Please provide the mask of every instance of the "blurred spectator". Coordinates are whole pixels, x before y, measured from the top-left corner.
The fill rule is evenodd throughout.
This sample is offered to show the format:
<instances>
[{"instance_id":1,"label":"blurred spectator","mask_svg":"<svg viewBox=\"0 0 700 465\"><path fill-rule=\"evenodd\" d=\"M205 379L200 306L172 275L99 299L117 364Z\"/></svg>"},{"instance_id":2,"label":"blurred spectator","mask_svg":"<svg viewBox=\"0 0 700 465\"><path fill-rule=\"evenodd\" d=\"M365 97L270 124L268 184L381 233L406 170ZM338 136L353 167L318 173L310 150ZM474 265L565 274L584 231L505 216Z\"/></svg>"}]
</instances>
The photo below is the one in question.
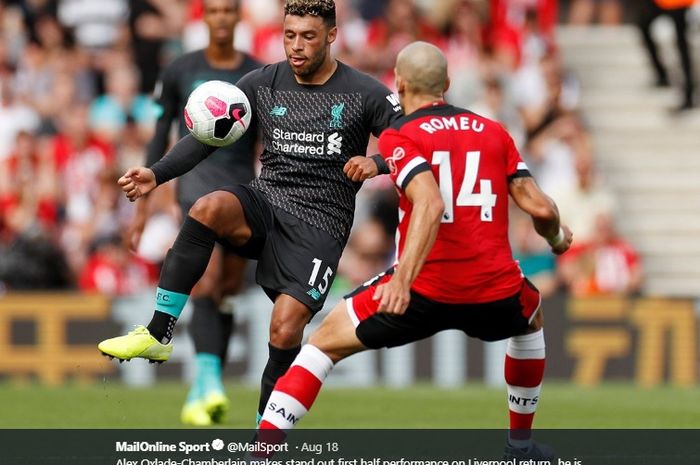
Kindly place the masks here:
<instances>
[{"instance_id":1,"label":"blurred spectator","mask_svg":"<svg viewBox=\"0 0 700 465\"><path fill-rule=\"evenodd\" d=\"M450 67L451 84L447 97L451 103L469 108L476 101L483 90L481 81L484 76L492 77L501 71L491 73L485 65L484 46L483 38L484 34L482 11L476 6L478 2L471 0L457 0L444 5L448 7L442 15L446 16L443 27L444 41L444 52Z\"/></svg>"},{"instance_id":2,"label":"blurred spectator","mask_svg":"<svg viewBox=\"0 0 700 465\"><path fill-rule=\"evenodd\" d=\"M61 24L69 29L75 39L77 45L84 54L87 65L93 72L94 86L99 94L105 92L104 75L107 69L114 65L116 60L114 54L128 50L129 41L128 28L126 23L128 18L128 0L59 0L58 17Z\"/></svg>"},{"instance_id":3,"label":"blurred spectator","mask_svg":"<svg viewBox=\"0 0 700 465\"><path fill-rule=\"evenodd\" d=\"M76 42L83 48L94 51L111 47L121 41L123 37L123 27L127 19L128 11L128 0L58 0L58 17L61 23L74 31Z\"/></svg>"},{"instance_id":4,"label":"blurred spectator","mask_svg":"<svg viewBox=\"0 0 700 465\"><path fill-rule=\"evenodd\" d=\"M263 63L274 63L286 59L283 43L284 0L278 0L279 7L275 16L271 18L268 22L257 27L253 35L251 52L256 59Z\"/></svg>"},{"instance_id":5,"label":"blurred spectator","mask_svg":"<svg viewBox=\"0 0 700 465\"><path fill-rule=\"evenodd\" d=\"M431 25L425 19L420 13L413 0L389 0L387 4L383 15L372 20L368 26L367 48L360 58L360 67L374 74L392 89L393 87L393 68L398 51L411 42L418 40L423 40L438 45L442 45L440 33Z\"/></svg>"},{"instance_id":6,"label":"blurred spectator","mask_svg":"<svg viewBox=\"0 0 700 465\"><path fill-rule=\"evenodd\" d=\"M72 275L67 265L64 255L56 243L55 237L38 229L31 229L11 239L6 245L0 243L0 288L12 290L45 290L66 289L72 287L73 282Z\"/></svg>"},{"instance_id":7,"label":"blurred spectator","mask_svg":"<svg viewBox=\"0 0 700 465\"><path fill-rule=\"evenodd\" d=\"M388 235L383 225L378 219L369 218L354 228L351 235L338 267L338 273L345 281L344 285L349 289L353 289L372 277L388 269L392 262L392 258L390 254L392 250L393 235Z\"/></svg>"},{"instance_id":8,"label":"blurred spectator","mask_svg":"<svg viewBox=\"0 0 700 465\"><path fill-rule=\"evenodd\" d=\"M554 50L550 50L537 61L525 64L518 71L514 76L514 93L517 97L516 104L521 110L524 124L530 138L560 117L569 115L576 111L579 103L579 86L577 80L563 69L559 55Z\"/></svg>"},{"instance_id":9,"label":"blurred spectator","mask_svg":"<svg viewBox=\"0 0 700 465\"><path fill-rule=\"evenodd\" d=\"M693 67L689 43L687 36L688 25L687 20L688 11L696 0L642 0L638 23L646 50L652 63L656 77L656 86L663 87L670 85L669 76L660 58L658 48L652 34L651 26L655 19L661 16L668 16L674 23L676 35L676 45L680 59L683 76L682 99L676 110L680 112L694 107L694 78Z\"/></svg>"},{"instance_id":10,"label":"blurred spectator","mask_svg":"<svg viewBox=\"0 0 700 465\"><path fill-rule=\"evenodd\" d=\"M555 52L551 51L540 59L539 64L531 63L520 69L514 77L514 85L513 94L517 96L516 103L520 111L525 132L525 155L543 190L550 195L565 187L575 184L576 180L574 165L575 157L586 156L588 134L576 113L578 102L578 83L562 70L559 57Z\"/></svg>"},{"instance_id":11,"label":"blurred spectator","mask_svg":"<svg viewBox=\"0 0 700 465\"><path fill-rule=\"evenodd\" d=\"M386 6L389 0L355 0L359 12L362 18L366 21L370 21L375 19L381 16L385 12Z\"/></svg>"},{"instance_id":12,"label":"blurred spectator","mask_svg":"<svg viewBox=\"0 0 700 465\"><path fill-rule=\"evenodd\" d=\"M597 19L600 24L607 25L614 25L619 24L622 18L622 6L620 0L573 0L570 7L568 20L571 25L589 25Z\"/></svg>"},{"instance_id":13,"label":"blurred spectator","mask_svg":"<svg viewBox=\"0 0 700 465\"><path fill-rule=\"evenodd\" d=\"M550 296L556 291L558 283L556 274L555 257L551 252L551 248L543 238L536 233L532 226L530 217L522 214L522 211L517 208L510 208L510 236L514 259L518 261L523 274L538 288L543 298Z\"/></svg>"},{"instance_id":14,"label":"blurred spectator","mask_svg":"<svg viewBox=\"0 0 700 465\"><path fill-rule=\"evenodd\" d=\"M577 158L575 162L577 181L554 194L560 213L563 222L570 226L575 235L577 244L592 241L596 233L596 219L602 215L615 215L617 204L615 198L596 176L591 156L582 156Z\"/></svg>"},{"instance_id":15,"label":"blurred spectator","mask_svg":"<svg viewBox=\"0 0 700 465\"><path fill-rule=\"evenodd\" d=\"M108 71L105 77L106 93L96 98L90 108L90 124L95 133L108 141L116 142L120 133L125 127L128 121L133 121L143 137L143 140L147 140L153 132L153 125L156 119L155 107L150 98L145 95L138 93L138 71L131 65L124 66L112 66Z\"/></svg>"},{"instance_id":16,"label":"blurred spectator","mask_svg":"<svg viewBox=\"0 0 700 465\"><path fill-rule=\"evenodd\" d=\"M88 109L83 105L76 105L63 113L58 124L59 133L51 140L51 148L55 162L55 168L61 184L64 188L61 199L65 209L65 224L61 241L71 262L72 269L76 271L83 265L87 248L95 234L100 218L99 214L101 205L99 201L104 198L103 190L107 189L117 194L112 181L104 182L111 174L110 169L114 162L114 150L111 145L98 138L90 131L88 123Z\"/></svg>"},{"instance_id":17,"label":"blurred spectator","mask_svg":"<svg viewBox=\"0 0 700 465\"><path fill-rule=\"evenodd\" d=\"M28 106L19 102L16 98L11 85L10 75L0 75L0 120L3 124L0 124L0 161L6 158L12 151L18 134L23 131L32 133L39 127L39 118L35 111Z\"/></svg>"},{"instance_id":18,"label":"blurred spectator","mask_svg":"<svg viewBox=\"0 0 700 465\"><path fill-rule=\"evenodd\" d=\"M558 12L558 0L490 0L490 21L488 33L488 41L494 49L496 57L509 69L514 70L523 62L523 53L526 45L531 46L533 39L544 44L544 48L551 49L555 41L555 28Z\"/></svg>"},{"instance_id":19,"label":"blurred spectator","mask_svg":"<svg viewBox=\"0 0 700 465\"><path fill-rule=\"evenodd\" d=\"M253 35L260 27L253 28L249 17L260 15L267 20L270 16L279 17L279 0L239 0L242 4L242 16L236 27L234 39L236 49L254 55ZM190 52L201 49L206 48L209 42L209 31L203 20L204 11L203 4L204 0L185 0L188 4L182 34L182 48L184 52ZM269 4L275 5L271 14L265 14ZM281 31L281 16L280 15L279 27ZM264 63L268 61L259 60ZM248 9L246 4L250 4ZM279 35L280 43L282 39Z\"/></svg>"},{"instance_id":20,"label":"blurred spectator","mask_svg":"<svg viewBox=\"0 0 700 465\"><path fill-rule=\"evenodd\" d=\"M4 2L0 1L0 73L4 71L11 71L14 65L18 60L21 55L23 47L27 41L27 36L23 33L24 23L24 17L21 10L16 6L8 5Z\"/></svg>"},{"instance_id":21,"label":"blurred spectator","mask_svg":"<svg viewBox=\"0 0 700 465\"><path fill-rule=\"evenodd\" d=\"M7 159L0 161L0 215L6 228L15 236L36 227L47 233L54 233L59 219L59 206L56 201L56 194L57 184L53 169L53 162L48 151L44 150L38 150L36 137L27 132L18 133L15 149Z\"/></svg>"},{"instance_id":22,"label":"blurred spectator","mask_svg":"<svg viewBox=\"0 0 700 465\"><path fill-rule=\"evenodd\" d=\"M40 131L44 134L51 134L55 132L54 121L59 112L73 104L77 100L86 101L94 96L94 77L88 68L84 54L70 44L65 32L54 17L45 15L36 18L37 40L28 43L19 63L15 81L19 97L34 108L41 117L42 122Z\"/></svg>"},{"instance_id":23,"label":"blurred spectator","mask_svg":"<svg viewBox=\"0 0 700 465\"><path fill-rule=\"evenodd\" d=\"M485 79L484 86L484 90L481 99L472 105L470 109L474 112L488 118L496 120L504 125L514 140L516 146L520 146L524 141L524 131L521 117L514 105L505 95L504 85L500 79L495 77Z\"/></svg>"},{"instance_id":24,"label":"blurred spectator","mask_svg":"<svg viewBox=\"0 0 700 465\"><path fill-rule=\"evenodd\" d=\"M183 24L184 16L183 12L184 6L182 0L129 0L129 24L131 35L131 44L135 63L140 72L140 93L150 94L153 90L161 68L161 49L166 40L181 31Z\"/></svg>"},{"instance_id":25,"label":"blurred spectator","mask_svg":"<svg viewBox=\"0 0 700 465\"><path fill-rule=\"evenodd\" d=\"M148 288L152 280L152 273L148 265L143 262L134 254L130 254L124 246L120 237L115 235L96 238L92 246L89 258L79 277L79 286L81 290L88 292L99 292L110 296L129 295Z\"/></svg>"},{"instance_id":26,"label":"blurred spectator","mask_svg":"<svg viewBox=\"0 0 700 465\"><path fill-rule=\"evenodd\" d=\"M576 244L564 255L560 257L559 261L561 275L570 292L574 295L583 296L606 294L631 294L639 291L642 283L643 273L640 259L634 248L620 237L615 230L613 216L608 214L600 214L595 218L594 227L594 235L589 241Z\"/></svg>"}]
</instances>

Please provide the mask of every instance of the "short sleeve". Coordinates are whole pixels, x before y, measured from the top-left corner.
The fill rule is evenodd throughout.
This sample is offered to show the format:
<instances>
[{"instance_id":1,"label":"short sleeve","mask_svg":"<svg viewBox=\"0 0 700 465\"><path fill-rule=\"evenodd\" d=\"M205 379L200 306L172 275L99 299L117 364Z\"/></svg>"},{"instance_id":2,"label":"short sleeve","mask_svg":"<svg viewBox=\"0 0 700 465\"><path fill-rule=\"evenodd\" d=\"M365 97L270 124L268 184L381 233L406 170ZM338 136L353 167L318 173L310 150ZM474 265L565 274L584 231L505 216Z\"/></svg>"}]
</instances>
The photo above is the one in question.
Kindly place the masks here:
<instances>
[{"instance_id":1,"label":"short sleeve","mask_svg":"<svg viewBox=\"0 0 700 465\"><path fill-rule=\"evenodd\" d=\"M398 97L378 81L373 83L367 94L365 106L365 113L369 128L372 134L378 137L387 128L398 118L403 115Z\"/></svg>"},{"instance_id":2,"label":"short sleeve","mask_svg":"<svg viewBox=\"0 0 700 465\"><path fill-rule=\"evenodd\" d=\"M431 166L413 141L395 129L391 128L383 132L379 139L379 147L380 153L386 162L390 170L390 176L392 180L400 189L405 190L411 180L418 174L422 172L431 170Z\"/></svg>"},{"instance_id":3,"label":"short sleeve","mask_svg":"<svg viewBox=\"0 0 700 465\"><path fill-rule=\"evenodd\" d=\"M507 169L507 175L509 182L516 178L523 177L530 177L531 175L528 167L521 157L519 152L516 147L512 138L505 129L502 129L503 136L505 141L505 145Z\"/></svg>"}]
</instances>

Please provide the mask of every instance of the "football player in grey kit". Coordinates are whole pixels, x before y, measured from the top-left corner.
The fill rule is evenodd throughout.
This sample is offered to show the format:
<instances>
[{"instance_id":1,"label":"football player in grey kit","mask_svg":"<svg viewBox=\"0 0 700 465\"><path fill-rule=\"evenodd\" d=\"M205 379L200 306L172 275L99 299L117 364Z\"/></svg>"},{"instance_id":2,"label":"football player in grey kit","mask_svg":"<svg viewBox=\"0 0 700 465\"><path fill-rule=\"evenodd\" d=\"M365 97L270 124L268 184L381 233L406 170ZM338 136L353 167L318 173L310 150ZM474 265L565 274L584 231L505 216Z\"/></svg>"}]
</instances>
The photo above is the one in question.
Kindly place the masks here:
<instances>
[{"instance_id":1,"label":"football player in grey kit","mask_svg":"<svg viewBox=\"0 0 700 465\"><path fill-rule=\"evenodd\" d=\"M208 426L222 421L229 404L222 382L222 369L227 357L228 345L234 323L231 311L220 311L221 301L225 296L234 294L241 288L246 260L222 247L217 246L203 276L192 291L193 315L189 326L196 354L196 374L181 413L181 422L191 426ZM147 149L146 166L151 166L163 156L167 147L173 121L177 119L180 137L187 135L187 130L182 115L188 96L200 83L210 80L221 80L234 83L251 71L262 65L246 54L235 49L233 42L235 28L240 16L240 0L205 0L204 5L204 21L209 31L209 44L207 48L182 55L164 69L156 88L155 97L161 111L154 136ZM255 146L255 132L250 131L236 144L216 150L193 170L179 178L177 184L177 199L184 219L197 199L223 186L249 182L254 178ZM131 246L136 248L147 220L150 202L144 198L138 204L137 213L129 231Z\"/></svg>"},{"instance_id":2,"label":"football player in grey kit","mask_svg":"<svg viewBox=\"0 0 700 465\"><path fill-rule=\"evenodd\" d=\"M299 351L305 325L322 307L335 275L339 258L348 238L353 220L355 195L363 180L389 171L380 156L364 157L370 134L378 135L400 115L398 99L377 80L338 61L331 56L330 48L337 35L334 0L287 0L285 4L284 43L287 60L258 69L243 77L237 84L248 96L264 144L261 175L248 185L231 186L206 195L194 204L163 266L156 298L156 310L148 327L141 326L127 335L103 341L98 347L104 354L122 359L140 357L155 361L166 361L172 350L172 330L187 298L206 266L216 241L224 243L242 256L258 259L256 280L274 303L270 324L269 359L262 376L258 416L265 406L276 380L285 373ZM129 199L135 200L161 184L185 173L214 150L187 135L162 159L150 168L132 168L118 181Z\"/></svg>"}]
</instances>

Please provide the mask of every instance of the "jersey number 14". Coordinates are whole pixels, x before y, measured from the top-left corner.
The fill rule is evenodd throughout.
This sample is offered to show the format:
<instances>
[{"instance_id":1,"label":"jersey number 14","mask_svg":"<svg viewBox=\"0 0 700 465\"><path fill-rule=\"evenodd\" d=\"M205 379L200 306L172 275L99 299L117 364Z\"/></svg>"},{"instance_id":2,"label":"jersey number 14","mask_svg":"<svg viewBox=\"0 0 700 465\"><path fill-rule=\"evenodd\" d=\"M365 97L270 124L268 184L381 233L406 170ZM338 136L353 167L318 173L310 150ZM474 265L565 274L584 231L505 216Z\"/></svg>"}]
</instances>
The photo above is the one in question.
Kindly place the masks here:
<instances>
[{"instance_id":1,"label":"jersey number 14","mask_svg":"<svg viewBox=\"0 0 700 465\"><path fill-rule=\"evenodd\" d=\"M442 198L445 204L445 209L441 223L454 223L454 207L481 207L480 215L481 221L488 222L493 221L493 208L496 204L497 194L493 194L491 180L481 179L479 184L480 192L474 193L477 179L480 160L480 151L470 151L466 153L465 171L462 183L455 202L453 191L453 182L450 152L446 151L434 151L431 164L439 166L439 177L438 181Z\"/></svg>"}]
</instances>

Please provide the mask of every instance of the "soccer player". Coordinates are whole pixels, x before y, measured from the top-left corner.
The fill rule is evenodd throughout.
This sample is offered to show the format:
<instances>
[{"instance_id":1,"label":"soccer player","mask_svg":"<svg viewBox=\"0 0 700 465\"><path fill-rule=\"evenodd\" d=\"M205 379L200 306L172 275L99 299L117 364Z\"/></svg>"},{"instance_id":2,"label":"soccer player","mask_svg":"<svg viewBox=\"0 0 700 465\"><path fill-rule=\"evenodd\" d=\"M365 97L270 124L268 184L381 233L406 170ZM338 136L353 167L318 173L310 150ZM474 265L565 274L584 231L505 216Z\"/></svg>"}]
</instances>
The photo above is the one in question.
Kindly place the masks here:
<instances>
[{"instance_id":1,"label":"soccer player","mask_svg":"<svg viewBox=\"0 0 700 465\"><path fill-rule=\"evenodd\" d=\"M508 338L505 366L511 429L506 455L536 457L544 452L530 440L530 429L538 401L545 363L545 347L539 291L522 274L508 244L508 195L531 217L536 231L548 241L554 254L562 254L570 247L572 232L560 223L556 204L539 189L502 125L442 101L449 84L446 59L436 46L416 41L399 52L396 65L396 84L405 115L380 135L379 146L399 193L398 259L396 265L347 295L322 322L284 376L279 379L264 411L260 429L290 429L310 409L327 375L338 361L360 351L408 344L447 329L457 329L488 342Z\"/></svg>"},{"instance_id":2,"label":"soccer player","mask_svg":"<svg viewBox=\"0 0 700 465\"><path fill-rule=\"evenodd\" d=\"M103 341L98 347L104 354L122 359L140 357L155 361L166 361L171 354L173 328L194 285L203 273L215 242L222 242L241 256L258 259L256 280L274 303L270 324L269 359L262 375L261 394L258 412L260 416L276 381L286 370L299 352L304 327L322 307L335 275L340 256L348 238L353 219L355 195L363 180L389 170L380 156L364 157L370 134L378 135L401 114L398 99L378 81L334 59L329 50L336 37L335 8L333 0L287 0L284 9L284 44L287 60L251 72L236 83L248 97L263 139L262 168L260 176L249 184L226 187L206 195L195 202L165 260L157 292L155 313L147 327L139 327L127 335ZM149 168L131 168L119 181L128 198L134 201L157 186L186 172L213 150L187 135L177 143L169 153Z\"/></svg>"},{"instance_id":3,"label":"soccer player","mask_svg":"<svg viewBox=\"0 0 700 465\"><path fill-rule=\"evenodd\" d=\"M220 310L221 300L228 295L235 294L241 287L246 261L242 258L219 247L214 250L213 257L192 293L193 314L190 327L196 354L196 376L181 412L181 422L193 426L205 426L221 421L229 405L222 382L222 369L227 356L228 342L234 325L232 312ZM234 49L234 30L240 18L240 0L205 0L204 5L204 21L209 31L209 44L206 49L186 54L178 58L164 70L156 89L157 102L162 112L157 122L155 136L147 148L146 165L151 166L161 158L166 150L173 121L177 118L180 136L187 135L187 130L182 115L188 97L191 91L204 81L221 80L236 83L242 76L262 65L246 54ZM177 194L183 218L198 198L223 186L249 182L254 178L255 132L249 131L237 144L217 150L190 172L178 179ZM137 213L130 231L130 242L136 247L145 226L149 208L145 198L138 204Z\"/></svg>"}]
</instances>

